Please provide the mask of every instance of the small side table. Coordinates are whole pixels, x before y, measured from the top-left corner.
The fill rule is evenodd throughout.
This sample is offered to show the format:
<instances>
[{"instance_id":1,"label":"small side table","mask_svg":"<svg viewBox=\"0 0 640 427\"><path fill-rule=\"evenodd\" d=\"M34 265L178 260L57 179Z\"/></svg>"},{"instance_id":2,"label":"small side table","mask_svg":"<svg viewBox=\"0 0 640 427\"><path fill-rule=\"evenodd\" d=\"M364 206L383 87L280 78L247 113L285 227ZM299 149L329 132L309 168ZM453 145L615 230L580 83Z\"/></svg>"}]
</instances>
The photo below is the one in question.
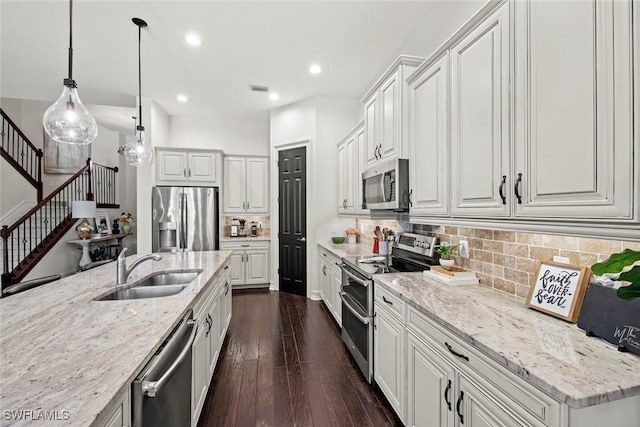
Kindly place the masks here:
<instances>
[{"instance_id":1,"label":"small side table","mask_svg":"<svg viewBox=\"0 0 640 427\"><path fill-rule=\"evenodd\" d=\"M89 253L90 246L95 243L116 239L119 247L118 252L119 254L122 249L122 239L129 234L110 234L108 235L103 235L98 237L94 237L87 239L81 239L68 241L69 244L74 244L78 245L82 247L82 256L79 262L79 266L81 269L87 266L92 263Z\"/></svg>"}]
</instances>

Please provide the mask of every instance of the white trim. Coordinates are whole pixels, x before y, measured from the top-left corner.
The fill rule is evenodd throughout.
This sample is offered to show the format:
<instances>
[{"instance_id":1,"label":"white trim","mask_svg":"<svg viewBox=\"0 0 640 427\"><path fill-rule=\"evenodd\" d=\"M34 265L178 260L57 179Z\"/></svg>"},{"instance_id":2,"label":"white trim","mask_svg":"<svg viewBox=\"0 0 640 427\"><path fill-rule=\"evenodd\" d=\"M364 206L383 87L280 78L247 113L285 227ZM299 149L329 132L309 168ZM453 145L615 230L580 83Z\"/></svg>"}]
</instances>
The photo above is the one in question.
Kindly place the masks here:
<instances>
[{"instance_id":1,"label":"white trim","mask_svg":"<svg viewBox=\"0 0 640 427\"><path fill-rule=\"evenodd\" d=\"M0 217L0 225L4 225L11 226L16 222L25 214L30 210L37 205L37 201L33 200L24 200L19 203L13 208L7 212L4 216Z\"/></svg>"},{"instance_id":2,"label":"white trim","mask_svg":"<svg viewBox=\"0 0 640 427\"><path fill-rule=\"evenodd\" d=\"M309 233L309 218L312 211L313 201L309 196L309 185L314 177L314 171L312 165L312 149L313 145L311 139L304 140L273 145L271 149L272 168L271 185L271 242L272 270L272 281L270 289L279 291L279 276L278 272L279 264L279 245L278 243L279 223L278 183L279 185L278 176L279 172L278 161L280 151L297 148L304 147L306 152L306 183L307 195L306 200L307 252L307 267L306 272L307 296L309 296L312 289L312 283L310 279L313 277L311 268L313 264L309 252L309 248L315 245L315 234L311 242L312 233Z\"/></svg>"}]
</instances>

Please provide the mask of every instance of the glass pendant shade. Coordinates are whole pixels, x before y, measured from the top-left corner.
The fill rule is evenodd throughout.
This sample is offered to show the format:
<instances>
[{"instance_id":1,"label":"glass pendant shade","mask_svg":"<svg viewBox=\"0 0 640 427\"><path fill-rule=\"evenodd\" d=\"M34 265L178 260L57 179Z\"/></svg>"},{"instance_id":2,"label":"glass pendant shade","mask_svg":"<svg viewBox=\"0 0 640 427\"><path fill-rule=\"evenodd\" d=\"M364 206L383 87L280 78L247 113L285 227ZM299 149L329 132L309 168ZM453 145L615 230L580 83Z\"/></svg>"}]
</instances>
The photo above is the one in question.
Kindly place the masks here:
<instances>
[{"instance_id":1,"label":"glass pendant shade","mask_svg":"<svg viewBox=\"0 0 640 427\"><path fill-rule=\"evenodd\" d=\"M137 167L144 166L148 166L154 163L154 151L152 145L148 142L143 129L137 131L137 134L133 137L128 138L128 141L123 148L123 154L128 165Z\"/></svg>"},{"instance_id":2,"label":"glass pendant shade","mask_svg":"<svg viewBox=\"0 0 640 427\"><path fill-rule=\"evenodd\" d=\"M89 144L96 138L98 131L97 123L83 104L78 95L75 83L69 84L65 83L62 94L55 103L48 108L43 117L43 125L45 130L51 139L60 143L81 144Z\"/></svg>"}]
</instances>

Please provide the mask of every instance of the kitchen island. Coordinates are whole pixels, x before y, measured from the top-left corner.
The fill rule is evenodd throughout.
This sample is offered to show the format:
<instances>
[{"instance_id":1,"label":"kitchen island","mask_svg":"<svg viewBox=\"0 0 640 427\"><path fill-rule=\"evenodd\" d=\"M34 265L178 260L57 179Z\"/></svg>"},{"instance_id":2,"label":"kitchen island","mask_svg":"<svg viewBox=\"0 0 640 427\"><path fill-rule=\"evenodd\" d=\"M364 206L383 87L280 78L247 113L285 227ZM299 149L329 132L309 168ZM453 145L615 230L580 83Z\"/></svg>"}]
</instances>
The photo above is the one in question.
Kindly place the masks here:
<instances>
[{"instance_id":1,"label":"kitchen island","mask_svg":"<svg viewBox=\"0 0 640 427\"><path fill-rule=\"evenodd\" d=\"M230 251L163 254L162 260L142 263L130 274L127 283L134 283L154 273L176 270L201 269L201 273L179 294L164 297L132 300L95 301L116 288L116 264L112 263L0 300L0 426L43 425L90 426L104 421L105 414L116 404L118 397L130 387L131 382L150 359L188 310L202 298L229 261ZM129 256L126 264L131 265L138 256Z\"/></svg>"}]
</instances>

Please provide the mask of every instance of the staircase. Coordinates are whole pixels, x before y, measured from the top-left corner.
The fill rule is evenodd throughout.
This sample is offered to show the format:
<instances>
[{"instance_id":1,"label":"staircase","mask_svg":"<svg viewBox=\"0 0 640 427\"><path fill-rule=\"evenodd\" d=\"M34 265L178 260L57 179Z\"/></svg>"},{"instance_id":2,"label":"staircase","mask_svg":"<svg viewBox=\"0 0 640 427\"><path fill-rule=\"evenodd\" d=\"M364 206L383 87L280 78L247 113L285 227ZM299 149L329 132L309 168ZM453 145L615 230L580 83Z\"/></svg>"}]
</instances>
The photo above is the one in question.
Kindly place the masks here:
<instances>
[{"instance_id":1,"label":"staircase","mask_svg":"<svg viewBox=\"0 0 640 427\"><path fill-rule=\"evenodd\" d=\"M118 168L96 164L87 158L87 164L45 198L42 197L42 150L36 148L1 108L2 128L0 135L0 155L37 189L39 203L12 225L3 225L0 234L2 241L2 250L0 254L3 261L2 281L0 291L13 284L20 282L63 236L69 231L76 221L72 217L71 202L75 200L95 200L98 208L119 208L115 201L115 179Z\"/></svg>"}]
</instances>

